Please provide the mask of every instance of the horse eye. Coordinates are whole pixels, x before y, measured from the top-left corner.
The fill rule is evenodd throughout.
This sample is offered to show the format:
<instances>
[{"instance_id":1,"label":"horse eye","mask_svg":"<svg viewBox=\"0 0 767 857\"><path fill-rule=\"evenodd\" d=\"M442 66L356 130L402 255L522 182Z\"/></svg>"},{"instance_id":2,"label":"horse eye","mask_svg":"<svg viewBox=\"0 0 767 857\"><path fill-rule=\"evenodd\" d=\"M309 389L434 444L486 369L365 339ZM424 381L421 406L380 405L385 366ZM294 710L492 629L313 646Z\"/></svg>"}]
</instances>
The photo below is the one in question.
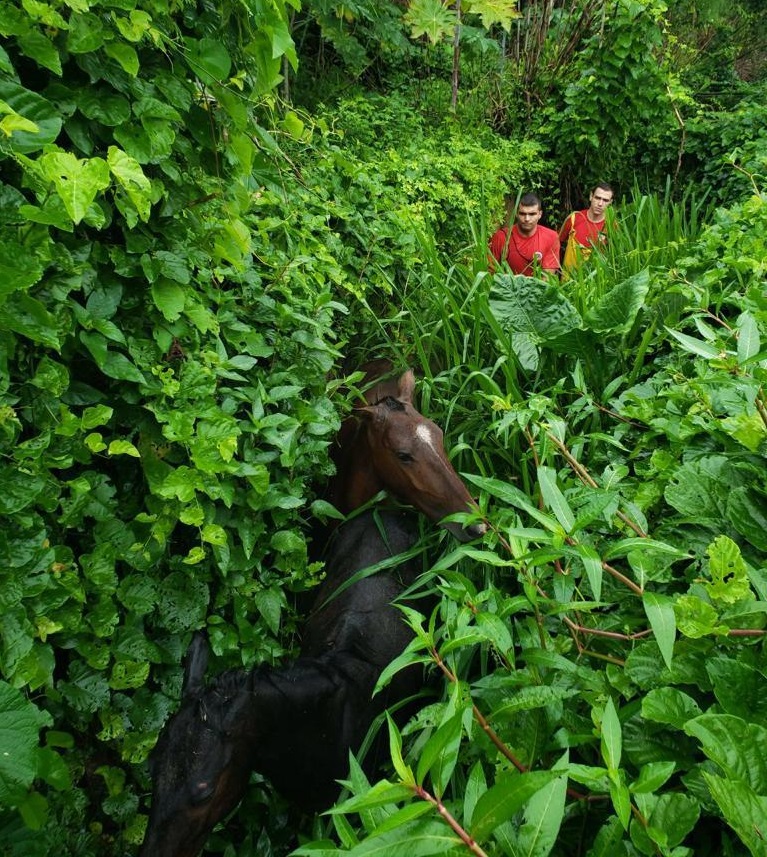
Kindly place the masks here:
<instances>
[{"instance_id":1,"label":"horse eye","mask_svg":"<svg viewBox=\"0 0 767 857\"><path fill-rule=\"evenodd\" d=\"M211 799L215 792L215 782L210 783L206 781L198 782L194 788L194 793L191 798L194 804L201 804Z\"/></svg>"},{"instance_id":2,"label":"horse eye","mask_svg":"<svg viewBox=\"0 0 767 857\"><path fill-rule=\"evenodd\" d=\"M414 460L413 456L409 453L405 451L399 451L395 453L399 460L406 463L411 462Z\"/></svg>"}]
</instances>

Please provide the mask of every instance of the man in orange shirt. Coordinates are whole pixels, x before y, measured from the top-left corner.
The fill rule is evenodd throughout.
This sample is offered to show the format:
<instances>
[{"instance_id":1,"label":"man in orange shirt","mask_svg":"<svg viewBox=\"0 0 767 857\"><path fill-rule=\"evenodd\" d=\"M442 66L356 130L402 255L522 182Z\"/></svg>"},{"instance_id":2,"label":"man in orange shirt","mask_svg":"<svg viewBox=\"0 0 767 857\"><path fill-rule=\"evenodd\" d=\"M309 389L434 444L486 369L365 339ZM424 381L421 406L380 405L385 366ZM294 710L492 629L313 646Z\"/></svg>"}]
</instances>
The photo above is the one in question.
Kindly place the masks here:
<instances>
[{"instance_id":1,"label":"man in orange shirt","mask_svg":"<svg viewBox=\"0 0 767 857\"><path fill-rule=\"evenodd\" d=\"M556 273L560 270L559 251L559 239L556 231L539 225L543 212L541 200L536 194L528 193L521 197L517 210L514 224L510 230L506 227L501 228L492 236L489 247L491 258L491 270L495 267L494 262L506 261L514 273L533 277L538 273Z\"/></svg>"},{"instance_id":2,"label":"man in orange shirt","mask_svg":"<svg viewBox=\"0 0 767 857\"><path fill-rule=\"evenodd\" d=\"M606 213L613 200L614 194L612 187L606 183L598 183L590 195L589 208L571 213L566 220L559 231L559 239L564 249L564 255L562 267L565 274L577 267L589 256L593 248L606 240Z\"/></svg>"}]
</instances>

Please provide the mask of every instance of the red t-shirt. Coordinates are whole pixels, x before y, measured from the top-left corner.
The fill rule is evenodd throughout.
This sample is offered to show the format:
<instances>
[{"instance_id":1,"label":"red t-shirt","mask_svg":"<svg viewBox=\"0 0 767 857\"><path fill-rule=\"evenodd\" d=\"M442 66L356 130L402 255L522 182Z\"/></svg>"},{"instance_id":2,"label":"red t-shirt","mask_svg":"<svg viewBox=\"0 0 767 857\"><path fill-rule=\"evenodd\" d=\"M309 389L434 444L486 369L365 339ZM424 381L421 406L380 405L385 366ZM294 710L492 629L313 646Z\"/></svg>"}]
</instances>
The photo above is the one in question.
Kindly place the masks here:
<instances>
[{"instance_id":1,"label":"red t-shirt","mask_svg":"<svg viewBox=\"0 0 767 857\"><path fill-rule=\"evenodd\" d=\"M606 218L599 222L592 222L587 215L588 210L580 210L569 216L565 221L559 232L559 239L563 244L567 242L571 232L574 231L577 243L583 247L596 246L605 241L606 235L602 234L607 222Z\"/></svg>"},{"instance_id":2,"label":"red t-shirt","mask_svg":"<svg viewBox=\"0 0 767 857\"><path fill-rule=\"evenodd\" d=\"M558 271L560 267L559 252L559 238L555 230L538 225L531 236L523 236L514 223L510 235L505 227L501 228L492 236L489 248L493 258L500 262L505 258L514 273L533 277L536 258L543 271Z\"/></svg>"}]
</instances>

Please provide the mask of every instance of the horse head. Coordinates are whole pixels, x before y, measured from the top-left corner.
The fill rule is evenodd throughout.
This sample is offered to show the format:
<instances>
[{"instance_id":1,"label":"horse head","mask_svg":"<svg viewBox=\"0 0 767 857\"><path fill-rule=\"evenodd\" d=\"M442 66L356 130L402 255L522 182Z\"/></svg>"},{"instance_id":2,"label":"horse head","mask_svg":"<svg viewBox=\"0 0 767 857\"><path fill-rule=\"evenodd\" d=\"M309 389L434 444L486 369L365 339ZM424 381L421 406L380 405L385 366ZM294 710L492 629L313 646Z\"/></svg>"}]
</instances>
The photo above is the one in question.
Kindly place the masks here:
<instances>
[{"instance_id":1,"label":"horse head","mask_svg":"<svg viewBox=\"0 0 767 857\"><path fill-rule=\"evenodd\" d=\"M411 369L400 377L395 391L389 392L386 387L379 385L377 391L381 398L354 411L366 427L367 459L366 465L385 489L398 499L414 506L432 521L440 522L446 517L456 513L478 511L477 505L447 458L443 441L443 432L435 423L418 412L412 403L415 381L413 373ZM480 521L464 526L453 521L443 525L462 542L481 535L486 531L486 524Z\"/></svg>"},{"instance_id":2,"label":"horse head","mask_svg":"<svg viewBox=\"0 0 767 857\"><path fill-rule=\"evenodd\" d=\"M248 718L243 708L249 704L247 689L234 687L225 674L208 687L203 683L208 659L208 644L203 634L196 634L187 652L181 706L162 731L150 758L150 771L153 782L152 804L147 834L140 852L141 857L195 857L201 850L213 827L233 809L243 796L251 770L250 738L240 725Z\"/></svg>"}]
</instances>

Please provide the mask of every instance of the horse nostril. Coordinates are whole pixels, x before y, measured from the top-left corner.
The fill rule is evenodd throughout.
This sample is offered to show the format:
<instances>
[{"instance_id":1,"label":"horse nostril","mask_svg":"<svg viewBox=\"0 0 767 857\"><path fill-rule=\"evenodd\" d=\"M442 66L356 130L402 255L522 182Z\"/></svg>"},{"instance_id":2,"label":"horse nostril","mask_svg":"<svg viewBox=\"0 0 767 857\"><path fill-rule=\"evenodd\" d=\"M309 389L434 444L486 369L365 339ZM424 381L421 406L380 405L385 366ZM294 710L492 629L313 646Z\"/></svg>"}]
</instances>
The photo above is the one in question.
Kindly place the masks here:
<instances>
[{"instance_id":1,"label":"horse nostril","mask_svg":"<svg viewBox=\"0 0 767 857\"><path fill-rule=\"evenodd\" d=\"M478 537L485 534L488 529L486 522L478 522L470 525L465 528L469 534L473 537Z\"/></svg>"}]
</instances>

